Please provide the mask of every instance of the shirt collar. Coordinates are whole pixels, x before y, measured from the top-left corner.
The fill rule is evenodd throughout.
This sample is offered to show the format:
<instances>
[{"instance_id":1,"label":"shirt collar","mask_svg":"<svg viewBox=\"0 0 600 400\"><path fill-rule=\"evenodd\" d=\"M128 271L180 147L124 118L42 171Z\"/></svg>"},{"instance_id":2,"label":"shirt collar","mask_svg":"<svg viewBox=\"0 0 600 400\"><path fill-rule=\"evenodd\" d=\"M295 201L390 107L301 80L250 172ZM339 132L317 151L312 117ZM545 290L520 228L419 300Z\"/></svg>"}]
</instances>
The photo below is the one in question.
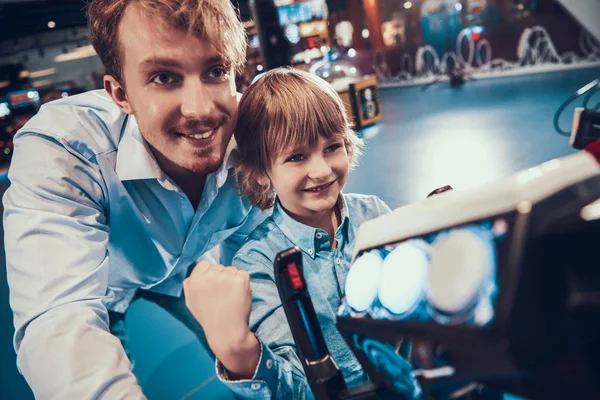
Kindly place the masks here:
<instances>
[{"instance_id":1,"label":"shirt collar","mask_svg":"<svg viewBox=\"0 0 600 400\"><path fill-rule=\"evenodd\" d=\"M134 116L128 116L125 120L117 154L116 165L116 172L121 181L151 179L165 180L166 176L158 164L148 144L141 134L136 120ZM227 147L223 162L216 172L216 183L219 188L223 186L228 176L228 170L234 167L237 159L236 143L233 135Z\"/></svg>"},{"instance_id":2,"label":"shirt collar","mask_svg":"<svg viewBox=\"0 0 600 400\"><path fill-rule=\"evenodd\" d=\"M161 179L164 175L158 164L147 143L140 133L137 122L133 116L128 116L125 120L122 134L117 153L116 166L116 173L122 181L132 180L153 179Z\"/></svg>"},{"instance_id":3,"label":"shirt collar","mask_svg":"<svg viewBox=\"0 0 600 400\"><path fill-rule=\"evenodd\" d=\"M320 229L314 228L301 223L288 215L276 197L272 215L272 219L282 232L289 240L312 258L316 258L315 241L316 234L324 232ZM337 236L339 231L343 238L347 238L348 242L352 241L354 236L350 224L347 203L342 193L340 193L337 204L340 210L341 218L341 223L335 235Z\"/></svg>"}]
</instances>

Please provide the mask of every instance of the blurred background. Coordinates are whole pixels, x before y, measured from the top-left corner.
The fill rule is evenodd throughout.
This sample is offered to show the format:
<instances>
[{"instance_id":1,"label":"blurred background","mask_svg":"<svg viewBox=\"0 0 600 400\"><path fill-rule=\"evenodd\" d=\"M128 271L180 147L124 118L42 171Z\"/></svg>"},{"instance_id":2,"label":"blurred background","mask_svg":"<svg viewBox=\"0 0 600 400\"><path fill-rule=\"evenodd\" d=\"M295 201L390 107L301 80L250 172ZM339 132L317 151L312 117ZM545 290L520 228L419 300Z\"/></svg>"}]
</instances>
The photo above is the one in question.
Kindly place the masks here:
<instances>
[{"instance_id":1,"label":"blurred background","mask_svg":"<svg viewBox=\"0 0 600 400\"><path fill-rule=\"evenodd\" d=\"M422 199L435 188L448 184L459 190L483 185L527 167L570 153L568 135L574 107L585 101L582 96L561 107L578 90L600 76L600 1L592 0L233 0L248 31L247 64L237 79L238 91L243 92L257 74L285 64L310 71L331 82L343 99L359 133L368 145L360 165L350 176L345 192L376 194L394 208ZM10 165L13 135L46 102L102 87L103 67L88 40L84 0L27 1L23 0L0 0L0 195L8 188L6 173ZM216 379L213 364L192 334L180 323L153 304L140 300L133 304L127 317L131 333L131 351L136 361L134 371L149 399L234 398ZM34 397L17 369L3 250L0 254L0 399L29 399ZM596 85L585 98L589 108L598 108L600 101Z\"/></svg>"}]
</instances>

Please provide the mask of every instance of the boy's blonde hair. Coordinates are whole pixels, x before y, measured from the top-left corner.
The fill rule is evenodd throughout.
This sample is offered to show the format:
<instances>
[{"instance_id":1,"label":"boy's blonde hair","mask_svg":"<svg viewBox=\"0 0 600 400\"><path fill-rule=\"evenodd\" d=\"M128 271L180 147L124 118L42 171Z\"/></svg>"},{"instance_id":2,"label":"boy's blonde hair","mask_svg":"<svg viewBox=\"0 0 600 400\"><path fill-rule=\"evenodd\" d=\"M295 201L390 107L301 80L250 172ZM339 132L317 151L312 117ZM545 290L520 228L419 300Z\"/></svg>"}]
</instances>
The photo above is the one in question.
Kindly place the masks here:
<instances>
[{"instance_id":1,"label":"boy's blonde hair","mask_svg":"<svg viewBox=\"0 0 600 400\"><path fill-rule=\"evenodd\" d=\"M165 23L173 28L191 33L207 39L217 50L226 62L238 70L244 65L246 54L246 31L237 13L230 0L92 0L88 5L87 14L90 31L90 39L104 66L107 74L112 76L122 84L123 56L119 38L119 24L126 8L130 5L137 5L158 24Z\"/></svg>"},{"instance_id":2,"label":"boy's blonde hair","mask_svg":"<svg viewBox=\"0 0 600 400\"><path fill-rule=\"evenodd\" d=\"M238 120L234 133L241 158L235 170L241 194L248 197L253 204L264 210L273 206L274 194L271 185L265 186L259 184L259 178L265 176L273 161L284 151L297 148L302 149L311 147L318 143L319 137L331 138L339 135L344 141L351 168L355 166L361 153L363 142L353 131L344 105L336 91L326 81L315 75L301 70L288 68L277 68L266 73L247 89L241 99L238 109Z\"/></svg>"}]
</instances>

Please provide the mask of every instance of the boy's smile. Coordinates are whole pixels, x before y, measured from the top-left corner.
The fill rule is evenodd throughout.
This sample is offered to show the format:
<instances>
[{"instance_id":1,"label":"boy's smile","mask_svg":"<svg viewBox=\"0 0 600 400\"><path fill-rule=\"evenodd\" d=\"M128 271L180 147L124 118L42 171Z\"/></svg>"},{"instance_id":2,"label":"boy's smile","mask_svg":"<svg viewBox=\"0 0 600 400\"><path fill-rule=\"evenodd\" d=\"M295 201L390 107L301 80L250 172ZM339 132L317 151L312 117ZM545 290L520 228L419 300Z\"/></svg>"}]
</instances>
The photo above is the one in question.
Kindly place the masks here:
<instances>
[{"instance_id":1,"label":"boy's smile","mask_svg":"<svg viewBox=\"0 0 600 400\"><path fill-rule=\"evenodd\" d=\"M267 172L274 190L283 208L293 217L304 224L315 227L324 219L330 217L342 189L347 180L349 169L349 161L343 137L335 136L331 138L319 137L319 142L310 148L301 150L295 149L283 152L271 163L271 167Z\"/></svg>"}]
</instances>

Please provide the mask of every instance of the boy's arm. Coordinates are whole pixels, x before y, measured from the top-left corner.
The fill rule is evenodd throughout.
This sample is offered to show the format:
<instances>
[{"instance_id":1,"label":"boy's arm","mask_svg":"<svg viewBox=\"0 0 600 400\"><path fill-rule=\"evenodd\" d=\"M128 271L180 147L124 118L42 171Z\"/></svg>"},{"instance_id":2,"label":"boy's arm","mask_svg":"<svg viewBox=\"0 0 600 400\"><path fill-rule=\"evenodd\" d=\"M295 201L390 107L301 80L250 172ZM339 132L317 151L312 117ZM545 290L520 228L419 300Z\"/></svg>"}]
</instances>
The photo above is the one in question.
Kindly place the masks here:
<instances>
[{"instance_id":1,"label":"boy's arm","mask_svg":"<svg viewBox=\"0 0 600 400\"><path fill-rule=\"evenodd\" d=\"M262 398L287 399L291 398L298 399L313 398L300 361L297 355L294 341L279 296L274 278L272 261L259 251L248 250L248 245L235 256L233 263L236 268L248 271L252 289L252 311L250 317L250 330L255 332L260 344L260 356L252 374L241 378L230 375L222 360L217 359L217 370L219 378L237 395L243 398Z\"/></svg>"},{"instance_id":2,"label":"boy's arm","mask_svg":"<svg viewBox=\"0 0 600 400\"><path fill-rule=\"evenodd\" d=\"M3 199L6 261L11 306L14 313L15 334L14 338L18 366L37 398L48 399L120 398L135 399L145 398L132 371L130 363L119 340L109 332L108 313L105 304L111 294L108 290L109 262L107 248L109 233L107 218L104 211L105 191L103 180L98 167L84 158L75 151L46 136L30 133L20 133L15 140L15 151L9 173L11 184Z\"/></svg>"}]
</instances>

